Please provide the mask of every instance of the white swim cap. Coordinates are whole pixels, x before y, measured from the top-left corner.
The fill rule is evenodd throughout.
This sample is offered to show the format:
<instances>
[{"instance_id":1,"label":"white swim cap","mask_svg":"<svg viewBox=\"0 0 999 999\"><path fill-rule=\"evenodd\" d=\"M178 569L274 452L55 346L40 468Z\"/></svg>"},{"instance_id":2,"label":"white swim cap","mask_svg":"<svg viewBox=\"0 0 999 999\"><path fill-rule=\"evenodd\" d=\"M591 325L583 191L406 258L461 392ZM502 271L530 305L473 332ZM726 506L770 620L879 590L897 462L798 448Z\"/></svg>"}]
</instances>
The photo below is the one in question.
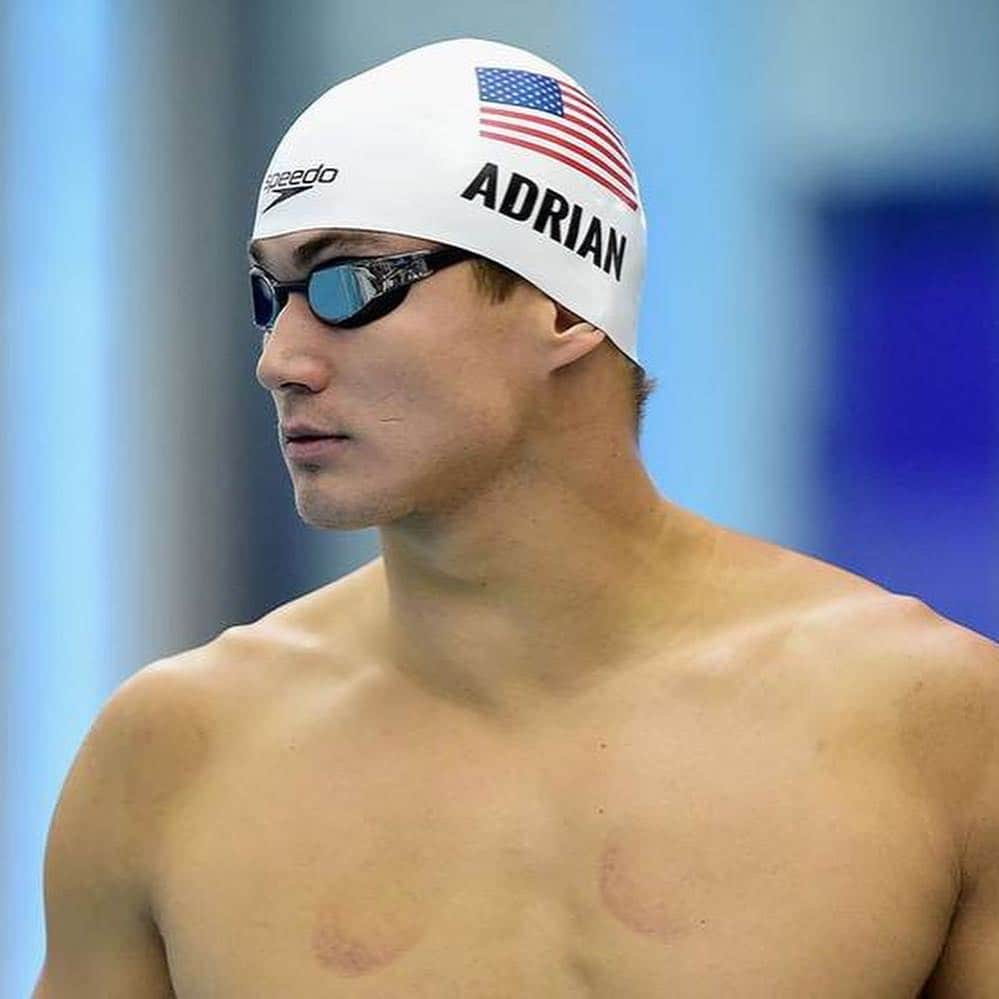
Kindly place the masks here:
<instances>
[{"instance_id":1,"label":"white swim cap","mask_svg":"<svg viewBox=\"0 0 999 999\"><path fill-rule=\"evenodd\" d=\"M461 38L416 48L328 89L295 120L276 147L259 192L253 239L316 228L364 229L413 236L471 250L518 273L556 301L600 329L637 363L637 318L645 261L645 219L635 175L620 135L580 85L559 68L522 49L487 40Z\"/></svg>"}]
</instances>

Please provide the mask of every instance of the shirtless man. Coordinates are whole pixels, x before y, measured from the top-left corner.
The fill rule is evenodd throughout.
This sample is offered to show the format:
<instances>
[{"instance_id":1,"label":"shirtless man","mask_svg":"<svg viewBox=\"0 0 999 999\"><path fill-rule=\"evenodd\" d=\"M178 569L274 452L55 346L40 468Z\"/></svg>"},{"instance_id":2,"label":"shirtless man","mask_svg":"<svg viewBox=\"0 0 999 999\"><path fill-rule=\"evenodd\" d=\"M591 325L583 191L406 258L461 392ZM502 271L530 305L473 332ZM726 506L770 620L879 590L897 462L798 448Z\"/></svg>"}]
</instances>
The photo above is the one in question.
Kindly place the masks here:
<instances>
[{"instance_id":1,"label":"shirtless man","mask_svg":"<svg viewBox=\"0 0 999 999\"><path fill-rule=\"evenodd\" d=\"M627 238L621 282L541 229L499 211L477 194L451 215L433 181L464 197L440 163L436 118L398 114L400 129L418 128L425 144L387 166L364 145L411 140L384 125L376 96L389 79L394 100L431 103L455 127L456 67L505 67L566 80L561 71L518 49L462 39L424 48L330 90L297 121L275 155L253 231L255 318L265 329L257 376L273 397L298 511L308 523L336 530L378 525L383 555L353 573L206 644L143 667L112 694L80 750L56 807L46 855L47 956L35 996L44 999L178 996L182 999L439 999L661 999L891 999L999 997L999 649L989 640L938 616L928 607L828 564L713 524L660 496L639 460L628 371L642 234L636 217L574 168L514 150L520 175L613 225ZM321 269L333 259L428 252L456 245L505 264L525 277L488 298L481 259L457 253L412 260ZM416 174L424 196L395 192L383 217L349 185L367 154L369 183ZM289 170L336 162L340 178L290 181ZM283 437L308 430L347 439L294 445ZM313 274L307 292L274 286Z\"/></svg>"}]
</instances>

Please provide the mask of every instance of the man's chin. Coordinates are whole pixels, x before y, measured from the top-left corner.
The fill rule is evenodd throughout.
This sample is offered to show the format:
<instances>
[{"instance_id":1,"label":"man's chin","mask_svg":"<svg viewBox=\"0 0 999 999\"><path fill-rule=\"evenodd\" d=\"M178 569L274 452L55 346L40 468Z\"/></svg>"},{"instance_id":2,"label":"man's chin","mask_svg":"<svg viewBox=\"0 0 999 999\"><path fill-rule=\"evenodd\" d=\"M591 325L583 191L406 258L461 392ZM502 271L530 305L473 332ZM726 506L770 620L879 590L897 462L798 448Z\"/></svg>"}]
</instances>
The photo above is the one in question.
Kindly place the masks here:
<instances>
[{"instance_id":1,"label":"man's chin","mask_svg":"<svg viewBox=\"0 0 999 999\"><path fill-rule=\"evenodd\" d=\"M296 509L301 519L308 525L317 529L340 531L356 531L378 526L391 519L389 512L376 507L364 506L351 507L344 504L333 504L328 501L323 502L315 497L303 496L296 493Z\"/></svg>"}]
</instances>

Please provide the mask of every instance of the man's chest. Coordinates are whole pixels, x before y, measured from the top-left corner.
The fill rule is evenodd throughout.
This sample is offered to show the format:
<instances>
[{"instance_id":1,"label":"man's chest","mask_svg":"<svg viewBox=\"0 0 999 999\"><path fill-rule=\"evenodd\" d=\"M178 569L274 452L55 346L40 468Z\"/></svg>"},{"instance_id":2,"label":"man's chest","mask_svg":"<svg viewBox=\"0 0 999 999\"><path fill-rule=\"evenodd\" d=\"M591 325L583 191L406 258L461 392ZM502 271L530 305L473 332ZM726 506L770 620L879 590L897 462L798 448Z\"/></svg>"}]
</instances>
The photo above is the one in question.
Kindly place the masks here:
<instances>
[{"instance_id":1,"label":"man's chest","mask_svg":"<svg viewBox=\"0 0 999 999\"><path fill-rule=\"evenodd\" d=\"M727 702L664 713L649 706L614 712L604 721L569 725L529 751L449 731L444 717L339 715L324 729L272 721L256 727L207 773L172 821L162 857L157 909L178 997L279 996L656 997L911 997L927 977L943 942L953 898L950 871L930 812L878 757L838 745L836 732L817 732L780 711L767 718Z\"/></svg>"}]
</instances>

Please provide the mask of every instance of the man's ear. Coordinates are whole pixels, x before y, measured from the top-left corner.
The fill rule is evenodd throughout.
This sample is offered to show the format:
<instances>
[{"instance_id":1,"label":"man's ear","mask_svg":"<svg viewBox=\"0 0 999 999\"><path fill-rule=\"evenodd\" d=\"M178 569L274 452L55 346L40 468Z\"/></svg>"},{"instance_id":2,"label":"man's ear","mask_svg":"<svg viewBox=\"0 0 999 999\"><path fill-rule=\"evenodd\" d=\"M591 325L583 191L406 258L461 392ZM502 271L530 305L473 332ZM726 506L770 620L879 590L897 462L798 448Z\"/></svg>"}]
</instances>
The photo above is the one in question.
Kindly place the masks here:
<instances>
[{"instance_id":1,"label":"man's ear","mask_svg":"<svg viewBox=\"0 0 999 999\"><path fill-rule=\"evenodd\" d=\"M589 353L605 338L605 333L558 303L554 303L556 309L555 328L559 342L555 348L555 363L552 367L561 367Z\"/></svg>"},{"instance_id":2,"label":"man's ear","mask_svg":"<svg viewBox=\"0 0 999 999\"><path fill-rule=\"evenodd\" d=\"M556 311L555 323L556 329L561 332L574 325L584 322L579 316L567 309L559 303L552 301Z\"/></svg>"}]
</instances>

